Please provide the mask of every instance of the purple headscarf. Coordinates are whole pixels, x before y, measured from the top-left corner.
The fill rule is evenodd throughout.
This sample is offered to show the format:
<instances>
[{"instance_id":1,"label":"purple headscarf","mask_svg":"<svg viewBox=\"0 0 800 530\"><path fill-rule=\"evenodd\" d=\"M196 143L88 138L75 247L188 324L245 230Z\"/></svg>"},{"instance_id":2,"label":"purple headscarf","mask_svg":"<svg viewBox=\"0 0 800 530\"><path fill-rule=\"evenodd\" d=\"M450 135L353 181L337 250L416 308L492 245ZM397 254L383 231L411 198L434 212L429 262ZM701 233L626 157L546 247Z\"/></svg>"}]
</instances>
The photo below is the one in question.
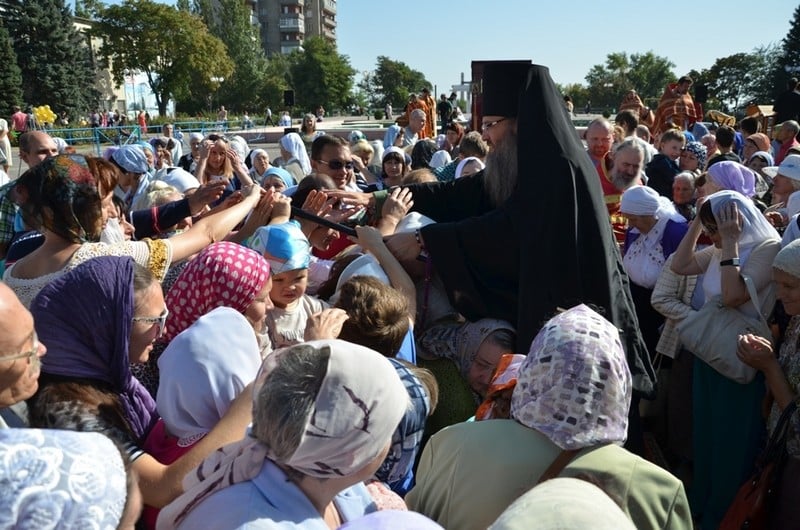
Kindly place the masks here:
<instances>
[{"instance_id":1,"label":"purple headscarf","mask_svg":"<svg viewBox=\"0 0 800 530\"><path fill-rule=\"evenodd\" d=\"M42 360L42 372L60 376L95 379L108 384L117 394L129 425L137 439L143 438L158 418L155 402L147 391L131 373L129 361L129 343L134 313L134 295L133 286L134 264L130 257L109 257L91 259L45 286L33 301L31 307L37 333L42 343L47 345L48 353Z\"/></svg>"},{"instance_id":2,"label":"purple headscarf","mask_svg":"<svg viewBox=\"0 0 800 530\"><path fill-rule=\"evenodd\" d=\"M742 164L732 161L723 161L715 164L708 168L708 173L712 181L724 190L736 191L747 197L752 197L755 193L755 186L756 178L754 172Z\"/></svg>"}]
</instances>

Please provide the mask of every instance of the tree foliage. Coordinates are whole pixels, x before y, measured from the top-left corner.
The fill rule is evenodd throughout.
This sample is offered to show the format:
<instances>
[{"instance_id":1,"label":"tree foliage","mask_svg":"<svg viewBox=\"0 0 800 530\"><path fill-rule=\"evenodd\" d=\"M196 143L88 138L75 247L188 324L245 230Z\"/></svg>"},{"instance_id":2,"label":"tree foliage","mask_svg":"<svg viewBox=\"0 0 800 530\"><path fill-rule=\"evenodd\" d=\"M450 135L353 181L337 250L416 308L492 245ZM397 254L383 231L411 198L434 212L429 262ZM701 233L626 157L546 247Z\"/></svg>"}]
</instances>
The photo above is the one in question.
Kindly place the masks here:
<instances>
[{"instance_id":1,"label":"tree foliage","mask_svg":"<svg viewBox=\"0 0 800 530\"><path fill-rule=\"evenodd\" d=\"M304 42L303 49L295 51L289 56L289 70L291 77L290 85L294 88L296 105L301 108L312 111L319 105L342 109L348 106L355 73L347 56L339 54L334 46L322 37L315 36L308 39Z\"/></svg>"},{"instance_id":2,"label":"tree foliage","mask_svg":"<svg viewBox=\"0 0 800 530\"><path fill-rule=\"evenodd\" d=\"M378 56L377 61L377 67L374 73L364 77L369 82L363 88L371 100L369 104L382 107L389 101L396 108L404 107L411 93L416 93L424 87L431 89L432 85L425 77L423 73L413 69L403 62L393 60L385 56Z\"/></svg>"},{"instance_id":3,"label":"tree foliage","mask_svg":"<svg viewBox=\"0 0 800 530\"><path fill-rule=\"evenodd\" d=\"M22 79L21 72L17 64L17 58L12 47L8 32L4 26L0 25L0 64L4 64L4 71L2 76L0 76L0 116L7 116L12 114L13 105L22 105Z\"/></svg>"},{"instance_id":4,"label":"tree foliage","mask_svg":"<svg viewBox=\"0 0 800 530\"><path fill-rule=\"evenodd\" d=\"M588 97L592 99L593 106L616 107L626 92L632 89L636 90L643 100L660 98L667 83L676 79L672 69L676 66L668 58L657 56L652 51L641 54L633 54L629 55L625 52L608 53L605 64L593 65L585 78L588 85Z\"/></svg>"},{"instance_id":5,"label":"tree foliage","mask_svg":"<svg viewBox=\"0 0 800 530\"><path fill-rule=\"evenodd\" d=\"M233 71L233 64L222 41L210 34L208 29L199 17L183 10L149 0L125 0L124 4L106 7L100 12L94 33L104 40L99 53L107 59L114 79L119 84L123 84L126 71L139 71L144 73L155 96L160 114L165 115L168 99L195 99L203 101L218 89L222 79L228 79Z\"/></svg>"},{"instance_id":6,"label":"tree foliage","mask_svg":"<svg viewBox=\"0 0 800 530\"><path fill-rule=\"evenodd\" d=\"M709 69L702 72L701 79L707 86L710 92L722 105L723 111L734 112L753 101L758 101L763 94L765 84L769 84L770 61L764 50L756 50L750 53L738 53L725 57L717 59Z\"/></svg>"},{"instance_id":7,"label":"tree foliage","mask_svg":"<svg viewBox=\"0 0 800 530\"><path fill-rule=\"evenodd\" d=\"M265 87L267 68L266 56L261 46L257 27L250 22L251 11L242 0L194 0L195 11L203 20L212 34L219 38L226 46L234 66L232 74L221 84L217 97L220 103L234 110L260 109L265 103Z\"/></svg>"},{"instance_id":8,"label":"tree foliage","mask_svg":"<svg viewBox=\"0 0 800 530\"><path fill-rule=\"evenodd\" d=\"M96 78L96 71L86 36L80 33L73 25L72 15L63 0L8 0L9 8L4 14L5 20L20 70L22 79L22 97L27 104L34 105L50 104L55 113L66 112L71 115L85 112L97 104L99 95L93 84Z\"/></svg>"},{"instance_id":9,"label":"tree foliage","mask_svg":"<svg viewBox=\"0 0 800 530\"><path fill-rule=\"evenodd\" d=\"M781 93L785 91L787 83L790 78L800 78L800 5L794 11L792 22L789 31L782 41L780 48L780 52L773 66L772 70L773 100Z\"/></svg>"}]
</instances>

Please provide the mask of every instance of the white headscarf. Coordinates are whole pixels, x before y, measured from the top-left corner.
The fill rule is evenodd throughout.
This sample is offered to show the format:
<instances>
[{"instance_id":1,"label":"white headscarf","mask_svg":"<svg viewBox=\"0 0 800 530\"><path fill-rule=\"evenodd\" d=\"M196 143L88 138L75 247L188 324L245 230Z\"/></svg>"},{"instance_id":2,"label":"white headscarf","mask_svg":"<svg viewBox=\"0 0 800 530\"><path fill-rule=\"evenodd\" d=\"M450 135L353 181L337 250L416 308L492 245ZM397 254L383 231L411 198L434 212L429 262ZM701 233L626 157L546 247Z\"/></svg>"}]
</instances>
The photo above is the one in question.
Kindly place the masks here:
<instances>
[{"instance_id":1,"label":"white headscarf","mask_svg":"<svg viewBox=\"0 0 800 530\"><path fill-rule=\"evenodd\" d=\"M800 240L795 240L786 245L775 257L773 263L773 268L780 270L797 278L800 278Z\"/></svg>"},{"instance_id":2,"label":"white headscarf","mask_svg":"<svg viewBox=\"0 0 800 530\"><path fill-rule=\"evenodd\" d=\"M685 223L686 219L677 212L672 202L665 197L659 195L657 191L647 186L633 186L623 193L620 204L620 212L631 215L650 216L656 219L655 225L645 234L641 234L628 248L623 259L623 265L630 278L635 284L647 288L654 288L666 260L663 254L662 240L666 224L670 221ZM638 229L630 228L631 233L639 233Z\"/></svg>"},{"instance_id":3,"label":"white headscarf","mask_svg":"<svg viewBox=\"0 0 800 530\"><path fill-rule=\"evenodd\" d=\"M485 164L479 158L475 157L467 157L462 160L458 165L455 172L455 179L461 178L465 167L471 162L477 162L481 169L485 169Z\"/></svg>"},{"instance_id":4,"label":"white headscarf","mask_svg":"<svg viewBox=\"0 0 800 530\"><path fill-rule=\"evenodd\" d=\"M42 528L89 528L107 530L116 529L124 511L127 495L127 482L126 471L120 452L111 440L99 433L32 429L0 429L0 500L0 527L27 530L38 530Z\"/></svg>"},{"instance_id":5,"label":"white headscarf","mask_svg":"<svg viewBox=\"0 0 800 530\"><path fill-rule=\"evenodd\" d=\"M280 140L280 144L286 151L290 153L290 158L285 162L287 163L295 159L300 165L306 175L310 174L312 170L310 162L304 143L298 133L290 133L283 136Z\"/></svg>"},{"instance_id":6,"label":"white headscarf","mask_svg":"<svg viewBox=\"0 0 800 530\"><path fill-rule=\"evenodd\" d=\"M719 223L719 212L726 206L732 202L736 204L743 219L742 231L738 243L740 266L744 266L754 247L769 239L780 240L779 234L755 206L752 200L735 191L723 190L706 197L715 218ZM721 294L721 277L719 261L719 252L715 252L715 259L712 259L703 277L703 290L707 301L710 297Z\"/></svg>"},{"instance_id":7,"label":"white headscarf","mask_svg":"<svg viewBox=\"0 0 800 530\"><path fill-rule=\"evenodd\" d=\"M440 168L452 162L452 158L449 152L442 150L438 150L432 155L429 166L433 169Z\"/></svg>"},{"instance_id":8,"label":"white headscarf","mask_svg":"<svg viewBox=\"0 0 800 530\"><path fill-rule=\"evenodd\" d=\"M190 446L214 427L229 409L231 403L257 375L261 362L261 358L255 333L251 325L241 313L230 307L219 307L201 317L188 328L173 338L158 360L158 367L161 375L157 397L157 407L168 432L179 439L178 445L185 447Z\"/></svg>"}]
</instances>

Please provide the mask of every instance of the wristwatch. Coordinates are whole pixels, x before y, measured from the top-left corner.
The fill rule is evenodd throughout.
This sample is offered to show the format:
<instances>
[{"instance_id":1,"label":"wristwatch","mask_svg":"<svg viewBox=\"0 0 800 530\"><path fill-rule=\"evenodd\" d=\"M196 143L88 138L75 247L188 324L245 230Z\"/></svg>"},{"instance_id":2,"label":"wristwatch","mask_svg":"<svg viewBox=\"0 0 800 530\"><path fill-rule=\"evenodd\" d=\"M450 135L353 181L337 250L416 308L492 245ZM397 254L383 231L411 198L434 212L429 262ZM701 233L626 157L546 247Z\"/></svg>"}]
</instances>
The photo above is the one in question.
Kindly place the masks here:
<instances>
[{"instance_id":1,"label":"wristwatch","mask_svg":"<svg viewBox=\"0 0 800 530\"><path fill-rule=\"evenodd\" d=\"M721 261L719 266L740 266L740 260L737 256L737 258L733 258Z\"/></svg>"}]
</instances>

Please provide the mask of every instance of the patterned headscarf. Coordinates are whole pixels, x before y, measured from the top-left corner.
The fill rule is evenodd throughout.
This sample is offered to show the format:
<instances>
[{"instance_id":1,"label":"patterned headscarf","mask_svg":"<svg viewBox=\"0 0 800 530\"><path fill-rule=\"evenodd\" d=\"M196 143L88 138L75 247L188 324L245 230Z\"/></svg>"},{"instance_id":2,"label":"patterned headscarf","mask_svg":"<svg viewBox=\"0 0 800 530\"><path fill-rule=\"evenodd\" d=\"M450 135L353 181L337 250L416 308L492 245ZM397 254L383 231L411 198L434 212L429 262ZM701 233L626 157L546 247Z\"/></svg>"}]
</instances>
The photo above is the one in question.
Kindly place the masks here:
<instances>
[{"instance_id":1,"label":"patterned headscarf","mask_svg":"<svg viewBox=\"0 0 800 530\"><path fill-rule=\"evenodd\" d=\"M233 484L250 480L260 472L264 459L269 458L282 466L291 468L305 475L321 479L333 476L348 476L362 469L383 450L409 406L408 393L389 360L373 350L339 340L312 341L275 351L265 359L255 385L254 422L249 437L220 449L204 460L195 470L184 478L184 493L160 512L158 528L176 528L193 508L211 494ZM269 447L260 442L266 429L281 429L280 425L258 425L259 407L266 406L258 400L260 385L269 384L269 376L285 356L293 354L296 348L309 348L321 352L327 350L330 354L327 370L309 416L305 420L305 429L298 446L292 455L283 461L276 460Z\"/></svg>"},{"instance_id":2,"label":"patterned headscarf","mask_svg":"<svg viewBox=\"0 0 800 530\"><path fill-rule=\"evenodd\" d=\"M732 161L722 161L711 166L708 170L708 174L712 181L723 190L730 190L735 191L747 197L752 197L755 193L755 184L756 180L754 171L739 163Z\"/></svg>"},{"instance_id":3,"label":"patterned headscarf","mask_svg":"<svg viewBox=\"0 0 800 530\"><path fill-rule=\"evenodd\" d=\"M140 439L147 434L158 417L154 400L148 392L130 372L129 345L134 313L133 259L126 257L100 257L87 261L45 286L31 304L30 310L34 318L36 330L41 342L48 346L48 353L42 360L42 373L69 377L94 379L108 384L118 396L126 419L135 437Z\"/></svg>"},{"instance_id":4,"label":"patterned headscarf","mask_svg":"<svg viewBox=\"0 0 800 530\"><path fill-rule=\"evenodd\" d=\"M684 149L689 152L695 155L698 161L698 170L703 171L705 168L707 161L707 150L706 146L701 143L697 141L689 141L686 145Z\"/></svg>"},{"instance_id":5,"label":"patterned headscarf","mask_svg":"<svg viewBox=\"0 0 800 530\"><path fill-rule=\"evenodd\" d=\"M430 398L425 387L413 373L401 362L392 358L388 358L389 362L393 365L405 387L412 404L406 411L392 437L392 445L388 454L382 465L374 475L377 479L387 484L395 493L402 486L404 481L413 468L425 428L426 420L430 413Z\"/></svg>"},{"instance_id":6,"label":"patterned headscarf","mask_svg":"<svg viewBox=\"0 0 800 530\"><path fill-rule=\"evenodd\" d=\"M219 242L209 246L188 263L167 294L166 303L170 312L162 342L168 342L191 325L200 317L221 306L230 307L243 314L263 288L269 278L270 272L269 263L258 253L241 245L229 242Z\"/></svg>"},{"instance_id":7,"label":"patterned headscarf","mask_svg":"<svg viewBox=\"0 0 800 530\"><path fill-rule=\"evenodd\" d=\"M240 312L228 307L218 307L201 317L188 328L173 339L158 360L160 378L157 396L157 407L169 433L178 438L178 445L186 448L207 433L216 425L229 408L231 403L256 376L262 362L257 341L250 324Z\"/></svg>"},{"instance_id":8,"label":"patterned headscarf","mask_svg":"<svg viewBox=\"0 0 800 530\"><path fill-rule=\"evenodd\" d=\"M579 449L605 443L623 443L627 434L628 413L632 392L631 376L620 340L619 331L607 320L585 305L581 304L549 320L534 339L529 353L519 373L518 382L512 397L511 416L520 423L542 433L563 450Z\"/></svg>"},{"instance_id":9,"label":"patterned headscarf","mask_svg":"<svg viewBox=\"0 0 800 530\"><path fill-rule=\"evenodd\" d=\"M99 433L32 429L0 429L0 504L0 527L24 530L38 530L44 528L77 528L112 530L117 528L124 511L127 495L126 471L120 452L111 440Z\"/></svg>"},{"instance_id":10,"label":"patterned headscarf","mask_svg":"<svg viewBox=\"0 0 800 530\"><path fill-rule=\"evenodd\" d=\"M474 323L468 322L458 326L450 325L441 325L433 326L424 332L419 341L419 346L423 352L438 358L446 358L452 360L458 367L462 377L466 378L479 348L485 339L494 332L500 330L507 330L513 333L515 332L513 325L506 321L494 319L482 319Z\"/></svg>"},{"instance_id":11,"label":"patterned headscarf","mask_svg":"<svg viewBox=\"0 0 800 530\"><path fill-rule=\"evenodd\" d=\"M84 155L59 155L46 159L23 174L17 181L16 188L28 196L20 206L23 218L28 225L35 229L46 229L73 243L94 242L99 241L101 226L101 200L97 187L97 180L89 169ZM43 216L44 209L52 210L52 216Z\"/></svg>"}]
</instances>

